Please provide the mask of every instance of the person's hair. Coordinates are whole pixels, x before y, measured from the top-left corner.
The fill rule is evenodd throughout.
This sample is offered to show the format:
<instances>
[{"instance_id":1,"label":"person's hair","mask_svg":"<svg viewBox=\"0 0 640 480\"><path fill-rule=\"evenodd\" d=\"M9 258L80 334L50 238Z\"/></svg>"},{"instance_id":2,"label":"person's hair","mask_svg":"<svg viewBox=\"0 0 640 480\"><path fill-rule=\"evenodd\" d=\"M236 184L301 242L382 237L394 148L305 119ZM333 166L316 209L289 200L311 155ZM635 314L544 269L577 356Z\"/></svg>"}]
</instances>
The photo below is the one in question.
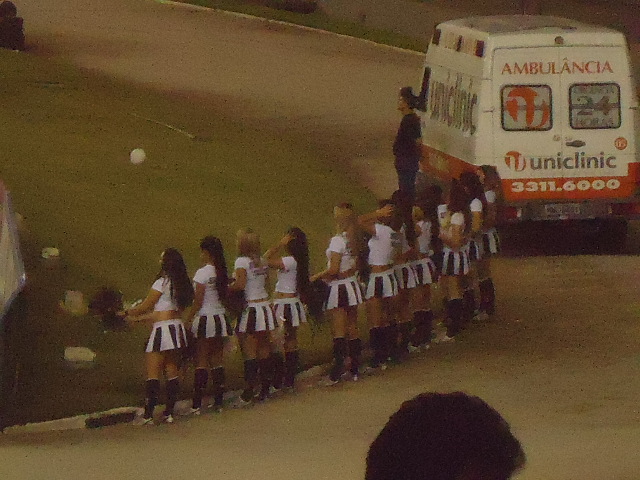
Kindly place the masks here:
<instances>
[{"instance_id":1,"label":"person's hair","mask_svg":"<svg viewBox=\"0 0 640 480\"><path fill-rule=\"evenodd\" d=\"M212 261L216 272L216 289L220 299L225 299L227 296L229 280L227 266L224 254L224 250L220 239L214 236L205 236L200 243L200 249L206 252Z\"/></svg>"},{"instance_id":2,"label":"person's hair","mask_svg":"<svg viewBox=\"0 0 640 480\"><path fill-rule=\"evenodd\" d=\"M485 190L502 190L502 182L496 167L491 165L482 165L478 168L484 173L484 182L483 182Z\"/></svg>"},{"instance_id":3,"label":"person's hair","mask_svg":"<svg viewBox=\"0 0 640 480\"><path fill-rule=\"evenodd\" d=\"M17 8L14 3L8 0L3 0L5 1L0 2L0 18L11 18L17 16Z\"/></svg>"},{"instance_id":4,"label":"person's hair","mask_svg":"<svg viewBox=\"0 0 640 480\"><path fill-rule=\"evenodd\" d=\"M500 414L481 399L461 392L447 393L437 393L427 392L403 403L399 410L394 413L370 446L366 461L365 480L456 480L462 478L476 478L496 480L507 480L526 463L526 458L520 443L511 432L508 424Z\"/></svg>"},{"instance_id":5,"label":"person's hair","mask_svg":"<svg viewBox=\"0 0 640 480\"><path fill-rule=\"evenodd\" d=\"M400 89L399 96L406 102L407 106L411 109L415 109L417 106L419 97L414 94L412 87L408 86L409 87L403 87Z\"/></svg>"},{"instance_id":6,"label":"person's hair","mask_svg":"<svg viewBox=\"0 0 640 480\"><path fill-rule=\"evenodd\" d=\"M174 248L167 248L163 251L161 263L161 269L157 278L164 277L169 278L171 289L171 298L181 310L185 309L192 303L194 295L193 285L189 276L182 256L178 250Z\"/></svg>"},{"instance_id":7,"label":"person's hair","mask_svg":"<svg viewBox=\"0 0 640 480\"><path fill-rule=\"evenodd\" d=\"M396 190L391 197L391 201L396 208L394 210L394 216L397 216L396 222L400 223L400 226L404 225L406 238L410 245L414 245L416 237L415 228L412 216L413 198L408 194L401 190Z\"/></svg>"},{"instance_id":8,"label":"person's hair","mask_svg":"<svg viewBox=\"0 0 640 480\"><path fill-rule=\"evenodd\" d=\"M236 235L236 239L238 255L242 257L243 256L250 257L257 261L260 257L260 253L261 251L259 235L250 228L243 228L238 231Z\"/></svg>"},{"instance_id":9,"label":"person's hair","mask_svg":"<svg viewBox=\"0 0 640 480\"><path fill-rule=\"evenodd\" d=\"M296 261L297 265L296 276L296 283L297 291L303 301L306 300L309 288L309 249L306 235L299 227L292 227L287 232L292 238L287 244L286 248Z\"/></svg>"},{"instance_id":10,"label":"person's hair","mask_svg":"<svg viewBox=\"0 0 640 480\"><path fill-rule=\"evenodd\" d=\"M437 209L439 205L444 204L443 194L443 190L438 184L430 184L424 189L420 191L416 197L415 205L419 207L424 215L424 218L431 222L432 233L433 239L438 239L440 225L439 225Z\"/></svg>"},{"instance_id":11,"label":"person's hair","mask_svg":"<svg viewBox=\"0 0 640 480\"><path fill-rule=\"evenodd\" d=\"M476 198L482 202L483 212L486 216L487 204L484 187L477 174L470 171L463 171L460 176L460 182L465 189L468 195L468 200L471 201Z\"/></svg>"},{"instance_id":12,"label":"person's hair","mask_svg":"<svg viewBox=\"0 0 640 480\"><path fill-rule=\"evenodd\" d=\"M345 232L347 239L347 245L351 253L356 258L356 267L360 276L366 278L369 274L368 255L369 253L366 239L358 224L357 216L353 208L352 204L344 202L339 204L334 207L334 217L336 225L336 233L340 235Z\"/></svg>"}]
</instances>

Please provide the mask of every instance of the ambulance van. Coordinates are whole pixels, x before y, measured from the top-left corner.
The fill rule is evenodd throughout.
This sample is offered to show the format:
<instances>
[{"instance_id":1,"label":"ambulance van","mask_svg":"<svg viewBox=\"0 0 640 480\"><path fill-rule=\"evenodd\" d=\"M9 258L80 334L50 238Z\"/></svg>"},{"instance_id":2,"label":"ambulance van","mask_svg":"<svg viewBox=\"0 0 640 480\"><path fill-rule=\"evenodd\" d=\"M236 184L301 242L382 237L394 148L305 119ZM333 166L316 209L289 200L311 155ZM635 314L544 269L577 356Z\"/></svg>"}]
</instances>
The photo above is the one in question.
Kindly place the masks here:
<instances>
[{"instance_id":1,"label":"ambulance van","mask_svg":"<svg viewBox=\"0 0 640 480\"><path fill-rule=\"evenodd\" d=\"M420 99L424 152L421 169L430 177L445 182L467 170L483 164L495 165L502 179L504 205L503 221L595 220L624 238L627 219L640 218L640 169L636 153L638 107L630 59L624 35L614 30L555 17L517 15L465 18L441 23L436 28L427 51Z\"/></svg>"}]
</instances>

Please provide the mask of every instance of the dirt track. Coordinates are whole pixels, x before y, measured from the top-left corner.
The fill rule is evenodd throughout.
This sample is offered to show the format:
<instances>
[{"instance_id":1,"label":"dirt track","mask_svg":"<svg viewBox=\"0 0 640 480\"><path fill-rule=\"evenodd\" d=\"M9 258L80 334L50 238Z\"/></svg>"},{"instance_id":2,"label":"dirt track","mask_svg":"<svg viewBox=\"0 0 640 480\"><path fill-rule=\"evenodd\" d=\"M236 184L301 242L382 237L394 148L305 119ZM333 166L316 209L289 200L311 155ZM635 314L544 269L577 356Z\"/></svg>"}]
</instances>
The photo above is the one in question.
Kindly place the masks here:
<instances>
[{"instance_id":1,"label":"dirt track","mask_svg":"<svg viewBox=\"0 0 640 480\"><path fill-rule=\"evenodd\" d=\"M637 404L640 366L637 287L640 282L640 261L636 255L604 256L539 256L500 259L495 266L500 306L499 319L488 325L475 327L453 345L441 346L375 378L329 390L309 389L295 397L279 399L248 411L232 411L185 421L169 427L144 429L122 426L100 430L0 438L0 477L14 479L200 478L210 476L234 479L255 478L362 479L366 449L372 438L402 401L425 390L463 390L479 395L503 413L524 445L530 462L519 479L634 480L640 475L640 413ZM405 84L416 84L421 61L419 56L327 35L217 14L158 4L147 0L112 0L107 4L94 0L57 0L53 2L22 0L19 5L37 52L67 59L80 66L207 100L206 107L223 115L233 115L241 104L247 121L274 131L294 128L319 146L330 159L351 161L358 171L370 173L361 180L381 195L394 188L388 150L396 124L395 91ZM247 449L255 453L249 462L244 455Z\"/></svg>"}]
</instances>

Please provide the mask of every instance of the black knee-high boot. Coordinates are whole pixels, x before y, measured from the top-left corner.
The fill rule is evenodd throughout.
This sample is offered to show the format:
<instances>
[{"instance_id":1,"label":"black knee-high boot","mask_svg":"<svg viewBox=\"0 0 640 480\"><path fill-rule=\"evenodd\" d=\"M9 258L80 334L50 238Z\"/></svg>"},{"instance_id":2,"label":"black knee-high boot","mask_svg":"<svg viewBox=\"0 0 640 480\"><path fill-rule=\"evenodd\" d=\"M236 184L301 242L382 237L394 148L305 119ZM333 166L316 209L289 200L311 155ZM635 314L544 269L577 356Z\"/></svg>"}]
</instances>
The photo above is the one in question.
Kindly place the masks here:
<instances>
[{"instance_id":1,"label":"black knee-high boot","mask_svg":"<svg viewBox=\"0 0 640 480\"><path fill-rule=\"evenodd\" d=\"M196 368L194 376L194 381L193 385L194 387L192 405L192 409L199 409L202 405L202 401L208 380L208 370L205 368Z\"/></svg>"},{"instance_id":2,"label":"black knee-high boot","mask_svg":"<svg viewBox=\"0 0 640 480\"><path fill-rule=\"evenodd\" d=\"M466 289L463 294L463 304L462 323L461 327L465 325L471 321L475 313L476 308L476 304L475 291L472 289Z\"/></svg>"},{"instance_id":3,"label":"black knee-high boot","mask_svg":"<svg viewBox=\"0 0 640 480\"><path fill-rule=\"evenodd\" d=\"M399 340L398 343L398 355L400 359L406 357L411 339L411 328L412 326L410 322L404 322L399 324L398 325Z\"/></svg>"},{"instance_id":4,"label":"black knee-high boot","mask_svg":"<svg viewBox=\"0 0 640 480\"><path fill-rule=\"evenodd\" d=\"M351 360L350 365L350 372L354 378L359 375L360 359L362 348L362 343L360 339L356 338L348 341L349 356Z\"/></svg>"},{"instance_id":5,"label":"black knee-high boot","mask_svg":"<svg viewBox=\"0 0 640 480\"><path fill-rule=\"evenodd\" d=\"M370 365L372 368L376 368L386 361L384 343L384 333L383 328L379 327L375 327L370 329L369 334L369 341L370 347L372 351L372 355L370 361Z\"/></svg>"},{"instance_id":6,"label":"black knee-high boot","mask_svg":"<svg viewBox=\"0 0 640 480\"><path fill-rule=\"evenodd\" d=\"M397 359L399 348L399 329L397 324L394 323L384 327L384 362L392 358Z\"/></svg>"},{"instance_id":7,"label":"black knee-high boot","mask_svg":"<svg viewBox=\"0 0 640 480\"><path fill-rule=\"evenodd\" d=\"M284 388L290 388L294 387L296 374L297 374L299 362L299 353L297 349L293 351L287 352L285 354L285 367Z\"/></svg>"},{"instance_id":8,"label":"black knee-high boot","mask_svg":"<svg viewBox=\"0 0 640 480\"><path fill-rule=\"evenodd\" d=\"M284 360L282 353L278 352L271 353L272 371L272 378L271 383L275 389L281 389L283 382L285 373L285 369Z\"/></svg>"},{"instance_id":9,"label":"black knee-high boot","mask_svg":"<svg viewBox=\"0 0 640 480\"><path fill-rule=\"evenodd\" d=\"M461 329L462 320L463 314L463 299L452 299L447 302L447 313L449 321L447 325L447 337L453 337L458 334Z\"/></svg>"},{"instance_id":10,"label":"black knee-high boot","mask_svg":"<svg viewBox=\"0 0 640 480\"><path fill-rule=\"evenodd\" d=\"M224 367L221 366L211 369L211 375L213 386L214 407L218 408L222 407L224 398L225 386L225 372Z\"/></svg>"},{"instance_id":11,"label":"black knee-high boot","mask_svg":"<svg viewBox=\"0 0 640 480\"><path fill-rule=\"evenodd\" d=\"M173 415L174 408L176 403L179 392L179 381L178 377L167 380L166 387L167 400L166 407L164 413L165 416Z\"/></svg>"},{"instance_id":12,"label":"black knee-high boot","mask_svg":"<svg viewBox=\"0 0 640 480\"><path fill-rule=\"evenodd\" d=\"M158 402L160 390L160 381L157 379L148 379L145 383L145 391L146 397L145 402L144 417L145 419L152 418L153 416L154 409Z\"/></svg>"},{"instance_id":13,"label":"black knee-high boot","mask_svg":"<svg viewBox=\"0 0 640 480\"><path fill-rule=\"evenodd\" d=\"M272 385L274 368L274 365L272 356L262 359L258 359L259 369L259 374L261 387L260 388L260 392L257 398L260 401L266 400L269 395L270 386Z\"/></svg>"},{"instance_id":14,"label":"black knee-high boot","mask_svg":"<svg viewBox=\"0 0 640 480\"><path fill-rule=\"evenodd\" d=\"M345 360L348 354L348 347L347 340L342 337L338 338L333 338L333 350L334 362L329 376L332 381L336 381L340 379L340 377L344 371Z\"/></svg>"},{"instance_id":15,"label":"black knee-high boot","mask_svg":"<svg viewBox=\"0 0 640 480\"><path fill-rule=\"evenodd\" d=\"M414 324L415 328L411 343L416 347L430 344L433 326L433 312L430 310L419 310L414 313Z\"/></svg>"},{"instance_id":16,"label":"black knee-high boot","mask_svg":"<svg viewBox=\"0 0 640 480\"><path fill-rule=\"evenodd\" d=\"M258 359L249 359L244 361L244 367L245 389L240 397L246 402L250 401L252 400L259 381L258 368Z\"/></svg>"},{"instance_id":17,"label":"black knee-high boot","mask_svg":"<svg viewBox=\"0 0 640 480\"><path fill-rule=\"evenodd\" d=\"M480 295L481 297L480 310L492 316L495 312L495 291L493 282L491 278L487 278L479 283Z\"/></svg>"}]
</instances>

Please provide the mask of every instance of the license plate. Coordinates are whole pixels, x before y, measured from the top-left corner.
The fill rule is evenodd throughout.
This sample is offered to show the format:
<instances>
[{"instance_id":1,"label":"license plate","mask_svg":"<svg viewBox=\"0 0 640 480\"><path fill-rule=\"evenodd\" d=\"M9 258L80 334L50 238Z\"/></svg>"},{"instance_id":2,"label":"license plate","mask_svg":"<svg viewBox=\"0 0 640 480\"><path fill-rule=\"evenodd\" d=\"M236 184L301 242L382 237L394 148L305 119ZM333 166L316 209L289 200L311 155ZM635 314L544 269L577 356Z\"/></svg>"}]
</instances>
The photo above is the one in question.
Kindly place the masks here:
<instances>
[{"instance_id":1,"label":"license plate","mask_svg":"<svg viewBox=\"0 0 640 480\"><path fill-rule=\"evenodd\" d=\"M574 203L563 203L559 204L545 204L545 213L547 217L561 218L561 219L578 216L581 214L580 204Z\"/></svg>"}]
</instances>

